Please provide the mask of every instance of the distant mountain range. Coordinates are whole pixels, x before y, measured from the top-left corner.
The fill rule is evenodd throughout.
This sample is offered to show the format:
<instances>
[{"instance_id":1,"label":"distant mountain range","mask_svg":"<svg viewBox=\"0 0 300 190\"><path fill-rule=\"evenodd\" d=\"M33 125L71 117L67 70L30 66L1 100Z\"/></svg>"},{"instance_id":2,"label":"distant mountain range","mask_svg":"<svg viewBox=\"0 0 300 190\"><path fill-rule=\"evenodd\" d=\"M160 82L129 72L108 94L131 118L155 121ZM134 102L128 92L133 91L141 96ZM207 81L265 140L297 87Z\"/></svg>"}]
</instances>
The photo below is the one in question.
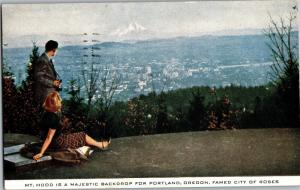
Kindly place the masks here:
<instances>
[{"instance_id":1,"label":"distant mountain range","mask_svg":"<svg viewBox=\"0 0 300 190\"><path fill-rule=\"evenodd\" d=\"M72 34L74 35L60 34L52 34L47 36L39 35L30 35L18 36L11 38L7 38L6 39L4 35L3 41L7 48L30 47L33 41L42 47L47 40L51 39L59 41L61 46L78 45L82 44L83 40L87 40L91 43L92 39L103 42L108 42L112 41L117 42L125 42L133 43L133 42L149 40L151 41L164 39L154 32L135 22L134 22L125 27L121 27L117 29L106 34L94 33ZM226 30L211 32L209 34L205 33L199 34L195 34L191 36L184 36L179 38L192 37L203 37L212 35L213 36L218 36L249 35L257 35L262 34L262 29L244 29L242 30ZM179 37L172 36L171 33L169 39L177 38Z\"/></svg>"}]
</instances>

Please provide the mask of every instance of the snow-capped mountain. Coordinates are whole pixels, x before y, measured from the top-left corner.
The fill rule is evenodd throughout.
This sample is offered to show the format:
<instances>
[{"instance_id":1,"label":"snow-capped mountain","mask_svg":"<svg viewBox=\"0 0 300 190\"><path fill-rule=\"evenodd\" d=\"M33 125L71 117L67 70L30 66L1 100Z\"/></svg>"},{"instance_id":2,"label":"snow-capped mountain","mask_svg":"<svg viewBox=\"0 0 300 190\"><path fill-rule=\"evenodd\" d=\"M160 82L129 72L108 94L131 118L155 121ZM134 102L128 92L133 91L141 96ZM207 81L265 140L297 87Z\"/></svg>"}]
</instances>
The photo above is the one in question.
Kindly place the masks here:
<instances>
[{"instance_id":1,"label":"snow-capped mountain","mask_svg":"<svg viewBox=\"0 0 300 190\"><path fill-rule=\"evenodd\" d=\"M127 27L119 28L112 32L111 35L115 36L122 37L126 35L137 34L143 32L147 30L147 28L136 22L131 22L133 23L130 23Z\"/></svg>"}]
</instances>

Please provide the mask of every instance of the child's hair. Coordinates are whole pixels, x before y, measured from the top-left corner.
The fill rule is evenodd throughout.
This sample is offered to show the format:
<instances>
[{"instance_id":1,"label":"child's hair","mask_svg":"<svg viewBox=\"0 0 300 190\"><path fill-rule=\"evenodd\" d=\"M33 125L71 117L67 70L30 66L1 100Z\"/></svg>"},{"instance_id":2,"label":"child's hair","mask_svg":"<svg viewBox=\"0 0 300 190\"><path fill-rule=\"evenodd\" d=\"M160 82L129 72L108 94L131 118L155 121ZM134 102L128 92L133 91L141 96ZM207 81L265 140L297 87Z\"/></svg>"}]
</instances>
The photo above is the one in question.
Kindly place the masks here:
<instances>
[{"instance_id":1,"label":"child's hair","mask_svg":"<svg viewBox=\"0 0 300 190\"><path fill-rule=\"evenodd\" d=\"M61 105L61 98L58 92L54 91L50 93L49 93L46 98L43 104L43 108L47 111L52 112L56 112L60 109Z\"/></svg>"}]
</instances>

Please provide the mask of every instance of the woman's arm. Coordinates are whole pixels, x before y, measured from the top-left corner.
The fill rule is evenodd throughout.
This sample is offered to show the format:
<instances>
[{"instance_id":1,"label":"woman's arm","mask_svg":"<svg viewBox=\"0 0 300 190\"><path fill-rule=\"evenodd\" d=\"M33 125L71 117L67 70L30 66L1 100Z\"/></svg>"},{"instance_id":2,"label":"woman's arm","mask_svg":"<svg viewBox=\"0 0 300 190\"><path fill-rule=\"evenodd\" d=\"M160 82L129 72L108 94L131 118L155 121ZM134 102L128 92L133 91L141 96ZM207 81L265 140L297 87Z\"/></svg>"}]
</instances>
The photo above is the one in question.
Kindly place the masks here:
<instances>
[{"instance_id":1,"label":"woman's arm","mask_svg":"<svg viewBox=\"0 0 300 190\"><path fill-rule=\"evenodd\" d=\"M56 129L49 129L48 132L47 136L45 140L41 149L40 153L36 154L33 158L34 160L38 160L42 157L44 153L47 149L51 142L54 135L56 131Z\"/></svg>"}]
</instances>

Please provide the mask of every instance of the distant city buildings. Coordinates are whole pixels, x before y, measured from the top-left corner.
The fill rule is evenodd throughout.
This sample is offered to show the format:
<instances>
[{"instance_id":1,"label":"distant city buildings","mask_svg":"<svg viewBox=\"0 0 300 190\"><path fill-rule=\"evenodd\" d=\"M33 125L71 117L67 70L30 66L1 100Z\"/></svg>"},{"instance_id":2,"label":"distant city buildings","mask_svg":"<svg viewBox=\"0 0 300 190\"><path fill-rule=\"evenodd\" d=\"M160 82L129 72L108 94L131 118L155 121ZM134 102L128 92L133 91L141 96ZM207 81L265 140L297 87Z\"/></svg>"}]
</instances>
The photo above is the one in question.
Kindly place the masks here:
<instances>
[{"instance_id":1,"label":"distant city buildings","mask_svg":"<svg viewBox=\"0 0 300 190\"><path fill-rule=\"evenodd\" d=\"M246 86L253 86L264 85L270 81L269 73L271 64L268 50L263 40L265 36L251 36L251 40L255 41L254 45L261 44L258 49L249 46L249 38L229 37L214 39L197 38L193 39L189 38L183 38L179 40L155 41L134 43L132 44L109 42L97 44L90 46L74 46L62 47L56 57L55 67L62 77L64 90L61 95L65 98L68 96L66 92L68 83L71 79L76 80L81 84L81 93L84 93L85 89L82 79L81 74L90 72L90 64L89 55L85 53L93 47L93 51L98 51L99 57L94 57L94 68L100 70L102 78L104 73L108 72L109 76L106 81L110 83L114 74L118 75L119 83L114 96L115 100L127 100L133 97L148 93L154 91L158 92L190 87L195 86L227 86L231 85ZM30 53L30 48L18 49L4 49L4 55L8 66L14 74L15 82L19 85L22 80L26 78L26 69L28 57ZM240 55L231 50L236 49L244 53ZM225 50L221 44L228 44ZM236 40L239 44L233 44ZM185 48L190 46L194 49Z\"/></svg>"}]
</instances>

